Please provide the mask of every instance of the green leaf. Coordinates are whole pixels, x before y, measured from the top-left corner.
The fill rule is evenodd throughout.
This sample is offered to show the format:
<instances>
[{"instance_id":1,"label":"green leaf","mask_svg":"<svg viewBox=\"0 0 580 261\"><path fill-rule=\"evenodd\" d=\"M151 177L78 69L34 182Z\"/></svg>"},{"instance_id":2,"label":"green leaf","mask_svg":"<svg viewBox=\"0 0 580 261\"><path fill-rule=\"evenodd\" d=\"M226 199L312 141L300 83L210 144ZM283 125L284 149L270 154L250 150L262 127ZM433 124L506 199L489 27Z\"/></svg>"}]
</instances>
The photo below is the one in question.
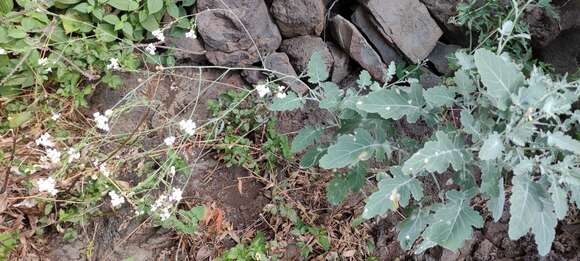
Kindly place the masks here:
<instances>
[{"instance_id":1,"label":"green leaf","mask_svg":"<svg viewBox=\"0 0 580 261\"><path fill-rule=\"evenodd\" d=\"M320 102L319 107L325 109L332 110L338 107L341 97L343 93L342 92L336 84L332 82L322 82L321 86L324 92L324 97L322 98Z\"/></svg>"},{"instance_id":2,"label":"green leaf","mask_svg":"<svg viewBox=\"0 0 580 261\"><path fill-rule=\"evenodd\" d=\"M149 12L149 14L153 14L159 12L163 7L163 0L147 0L147 8Z\"/></svg>"},{"instance_id":3,"label":"green leaf","mask_svg":"<svg viewBox=\"0 0 580 261\"><path fill-rule=\"evenodd\" d=\"M531 221L532 228L532 232L534 236L535 241L538 247L538 253L542 256L546 256L550 251L553 241L555 237L555 228L557 224L557 220L556 216L553 211L553 207L549 204L544 204L544 207L537 213L531 217L528 218L528 222Z\"/></svg>"},{"instance_id":4,"label":"green leaf","mask_svg":"<svg viewBox=\"0 0 580 261\"><path fill-rule=\"evenodd\" d=\"M361 87L366 87L371 85L372 83L372 78L370 74L366 70L362 70L359 75L359 77L357 81L357 84Z\"/></svg>"},{"instance_id":5,"label":"green leaf","mask_svg":"<svg viewBox=\"0 0 580 261\"><path fill-rule=\"evenodd\" d=\"M580 155L580 141L576 140L569 136L561 132L556 132L554 133L548 134L548 143L550 146L554 146L560 149L572 152L577 155Z\"/></svg>"},{"instance_id":6,"label":"green leaf","mask_svg":"<svg viewBox=\"0 0 580 261\"><path fill-rule=\"evenodd\" d=\"M476 91L476 89L475 85L473 81L465 70L459 70L455 72L455 82L458 88L459 88L459 92L465 97L469 96L472 93Z\"/></svg>"},{"instance_id":7,"label":"green leaf","mask_svg":"<svg viewBox=\"0 0 580 261\"><path fill-rule=\"evenodd\" d=\"M490 161L485 161L480 163L480 169L482 174L481 177L481 192L490 197L499 197L499 181L501 177L501 168L496 162ZM502 186L503 188L503 183Z\"/></svg>"},{"instance_id":8,"label":"green leaf","mask_svg":"<svg viewBox=\"0 0 580 261\"><path fill-rule=\"evenodd\" d=\"M326 153L326 149L323 149L319 146L315 146L317 147L312 148L305 153L302 157L300 161L300 168L305 169L307 169L313 167L317 165L321 157Z\"/></svg>"},{"instance_id":9,"label":"green leaf","mask_svg":"<svg viewBox=\"0 0 580 261\"><path fill-rule=\"evenodd\" d=\"M108 4L117 9L124 11L132 11L136 10L139 6L138 2L134 0L108 0L107 3Z\"/></svg>"},{"instance_id":10,"label":"green leaf","mask_svg":"<svg viewBox=\"0 0 580 261\"><path fill-rule=\"evenodd\" d=\"M382 89L380 90L371 92L371 93L361 98L357 104L357 108L368 113L378 113L382 118L397 120L407 115L407 121L413 123L420 117L422 111L422 107L414 102L409 95L399 90L387 89Z\"/></svg>"},{"instance_id":11,"label":"green leaf","mask_svg":"<svg viewBox=\"0 0 580 261\"><path fill-rule=\"evenodd\" d=\"M159 29L159 24L157 20L154 15L151 15L147 16L140 22L141 26L147 30L147 31L151 32L156 30Z\"/></svg>"},{"instance_id":12,"label":"green leaf","mask_svg":"<svg viewBox=\"0 0 580 261\"><path fill-rule=\"evenodd\" d=\"M23 111L25 112L17 113L19 114L9 116L8 119L9 124L8 124L10 128L16 128L21 126L27 122L31 119L33 115L31 111Z\"/></svg>"},{"instance_id":13,"label":"green leaf","mask_svg":"<svg viewBox=\"0 0 580 261\"><path fill-rule=\"evenodd\" d=\"M105 16L104 15L103 20L106 22L114 26L115 25L119 23L120 23L121 20L116 16L111 14Z\"/></svg>"},{"instance_id":14,"label":"green leaf","mask_svg":"<svg viewBox=\"0 0 580 261\"><path fill-rule=\"evenodd\" d=\"M312 144L316 141L319 140L323 130L322 128L316 128L308 126L300 130L296 136L294 138L292 142L291 151L293 153L297 153L303 150L307 147Z\"/></svg>"},{"instance_id":15,"label":"green leaf","mask_svg":"<svg viewBox=\"0 0 580 261\"><path fill-rule=\"evenodd\" d=\"M14 6L13 0L0 0L0 14L5 14L11 11L13 11L12 10Z\"/></svg>"},{"instance_id":16,"label":"green leaf","mask_svg":"<svg viewBox=\"0 0 580 261\"><path fill-rule=\"evenodd\" d=\"M425 229L430 222L431 224L430 208L426 207L415 209L410 216L403 221L397 226L399 233L397 238L400 243L401 247L405 250L410 250L413 244Z\"/></svg>"},{"instance_id":17,"label":"green leaf","mask_svg":"<svg viewBox=\"0 0 580 261\"><path fill-rule=\"evenodd\" d=\"M475 53L474 57L476 66L481 77L483 83L487 89L486 94L497 108L501 110L506 110L511 102L511 95L517 93L517 89L523 84L524 76L512 62L507 62L501 57L485 49L478 49Z\"/></svg>"},{"instance_id":18,"label":"green leaf","mask_svg":"<svg viewBox=\"0 0 580 261\"><path fill-rule=\"evenodd\" d=\"M81 1L82 0L55 0L55 4L56 3L67 5L75 4Z\"/></svg>"},{"instance_id":19,"label":"green leaf","mask_svg":"<svg viewBox=\"0 0 580 261\"><path fill-rule=\"evenodd\" d=\"M528 233L534 222L528 222L533 219L536 214L541 212L543 205L541 200L545 193L542 187L533 181L526 175L517 175L512 178L513 187L512 188L512 194L510 198L510 213L511 215L509 225L508 234L511 240L516 240L527 233Z\"/></svg>"},{"instance_id":20,"label":"green leaf","mask_svg":"<svg viewBox=\"0 0 580 261\"><path fill-rule=\"evenodd\" d=\"M477 211L473 210L470 206L470 201L475 192L471 190L461 192L452 190L446 193L447 199L447 203L437 210L433 217L434 221L426 230L423 236L427 240L432 241L454 252L462 246L464 241L472 238L473 227L480 228L483 226L483 219Z\"/></svg>"},{"instance_id":21,"label":"green leaf","mask_svg":"<svg viewBox=\"0 0 580 261\"><path fill-rule=\"evenodd\" d=\"M549 190L551 197L552 201L554 202L555 212L558 219L562 220L566 217L568 210L568 198L567 191L563 189L560 185L555 182L553 182Z\"/></svg>"},{"instance_id":22,"label":"green leaf","mask_svg":"<svg viewBox=\"0 0 580 261\"><path fill-rule=\"evenodd\" d=\"M327 150L327 154L321 158L319 164L321 168L328 169L335 169L353 165L359 162L368 160L374 153L377 147L382 146L382 144L377 144L369 132L364 129L355 129L355 135L351 135L351 134L339 136L336 143L330 146Z\"/></svg>"},{"instance_id":23,"label":"green leaf","mask_svg":"<svg viewBox=\"0 0 580 261\"><path fill-rule=\"evenodd\" d=\"M327 80L329 76L329 72L327 71L327 67L323 60L322 56L319 52L315 52L311 57L309 61L307 69L308 71L309 82L314 84L323 82L323 81Z\"/></svg>"},{"instance_id":24,"label":"green leaf","mask_svg":"<svg viewBox=\"0 0 580 261\"><path fill-rule=\"evenodd\" d=\"M498 188L498 195L494 197L491 197L487 202L487 206L490 211L491 211L494 222L498 222L501 218L502 217L505 204L505 195L504 180L502 176L497 184Z\"/></svg>"},{"instance_id":25,"label":"green leaf","mask_svg":"<svg viewBox=\"0 0 580 261\"><path fill-rule=\"evenodd\" d=\"M481 124L478 120L477 122L474 117L466 110L462 110L460 114L460 121L464 131L467 133L472 135L474 139L478 140L480 139L482 135L481 130Z\"/></svg>"},{"instance_id":26,"label":"green leaf","mask_svg":"<svg viewBox=\"0 0 580 261\"><path fill-rule=\"evenodd\" d=\"M453 141L447 134L439 130L435 135L436 139L435 141L426 142L423 148L418 151L403 164L403 172L410 174L416 174L424 170L431 172L436 172L441 173L447 170L450 164L456 170L462 170L470 159L469 155L466 151L460 137L456 137Z\"/></svg>"},{"instance_id":27,"label":"green leaf","mask_svg":"<svg viewBox=\"0 0 580 261\"><path fill-rule=\"evenodd\" d=\"M375 216L384 214L387 210L393 210L397 208L399 204L404 207L407 206L410 199L411 194L416 200L420 200L423 196L423 190L421 186L421 183L411 176L404 175L399 167L392 167L391 170L392 177L388 176L382 179L378 184L379 190L373 193L367 200L362 216L363 218L368 219L375 217ZM400 198L400 202L394 202L391 198Z\"/></svg>"},{"instance_id":28,"label":"green leaf","mask_svg":"<svg viewBox=\"0 0 580 261\"><path fill-rule=\"evenodd\" d=\"M169 15L170 15L174 18L178 18L180 16L179 12L179 8L178 7L174 2L170 2L167 7L167 11Z\"/></svg>"},{"instance_id":29,"label":"green leaf","mask_svg":"<svg viewBox=\"0 0 580 261\"><path fill-rule=\"evenodd\" d=\"M424 92L424 97L427 103L433 107L450 106L454 104L455 100L455 91L452 90L444 86L435 86L435 87L428 89Z\"/></svg>"},{"instance_id":30,"label":"green leaf","mask_svg":"<svg viewBox=\"0 0 580 261\"><path fill-rule=\"evenodd\" d=\"M117 34L114 30L113 26L108 24L99 24L96 29L95 31L97 39L103 42L112 42L116 40L117 38Z\"/></svg>"},{"instance_id":31,"label":"green leaf","mask_svg":"<svg viewBox=\"0 0 580 261\"><path fill-rule=\"evenodd\" d=\"M496 133L492 133L494 134L489 135L487 139L484 142L482 146L479 151L479 158L482 160L493 160L499 158L502 154L504 149L504 145L500 135Z\"/></svg>"},{"instance_id":32,"label":"green leaf","mask_svg":"<svg viewBox=\"0 0 580 261\"><path fill-rule=\"evenodd\" d=\"M348 182L345 176L340 174L336 174L334 178L327 184L326 188L326 192L327 200L333 205L337 205L341 203L347 196L349 192L348 186Z\"/></svg>"},{"instance_id":33,"label":"green leaf","mask_svg":"<svg viewBox=\"0 0 580 261\"><path fill-rule=\"evenodd\" d=\"M508 138L515 144L519 146L525 146L527 142L528 143L535 132L535 126L531 123L527 122L520 126L517 126L511 130L508 134Z\"/></svg>"},{"instance_id":34,"label":"green leaf","mask_svg":"<svg viewBox=\"0 0 580 261\"><path fill-rule=\"evenodd\" d=\"M286 96L287 97L281 98L275 97L269 109L272 111L289 111L293 110L298 109L304 106L305 102L305 101L303 97L299 97L296 93L292 92L288 92Z\"/></svg>"}]
</instances>

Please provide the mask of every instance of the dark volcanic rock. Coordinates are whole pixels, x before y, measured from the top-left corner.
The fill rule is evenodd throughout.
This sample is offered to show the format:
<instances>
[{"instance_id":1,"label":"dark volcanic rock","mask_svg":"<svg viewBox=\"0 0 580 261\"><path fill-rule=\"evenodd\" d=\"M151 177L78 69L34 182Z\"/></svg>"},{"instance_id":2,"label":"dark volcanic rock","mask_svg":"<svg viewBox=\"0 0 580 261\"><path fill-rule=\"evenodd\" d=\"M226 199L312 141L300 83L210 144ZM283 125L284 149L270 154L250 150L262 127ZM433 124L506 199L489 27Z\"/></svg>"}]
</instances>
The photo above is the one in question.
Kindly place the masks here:
<instances>
[{"instance_id":1,"label":"dark volcanic rock","mask_svg":"<svg viewBox=\"0 0 580 261\"><path fill-rule=\"evenodd\" d=\"M580 63L580 28L577 28L564 31L554 40L548 45L540 50L540 57L546 62L552 64L558 73L571 73L569 74L579 73Z\"/></svg>"},{"instance_id":2,"label":"dark volcanic rock","mask_svg":"<svg viewBox=\"0 0 580 261\"><path fill-rule=\"evenodd\" d=\"M284 53L273 53L264 58L264 67L270 70L274 71L275 76L282 81L285 85L289 87L295 92L301 95L308 91L308 86L303 83L297 79L297 75L294 69L290 63L288 56Z\"/></svg>"},{"instance_id":3,"label":"dark volcanic rock","mask_svg":"<svg viewBox=\"0 0 580 261\"><path fill-rule=\"evenodd\" d=\"M207 61L205 54L206 54L206 50L204 49L203 44L199 38L194 39L188 38L184 36L169 39L169 43L174 48L174 55L177 60L186 60L188 59L196 63L203 63Z\"/></svg>"},{"instance_id":4,"label":"dark volcanic rock","mask_svg":"<svg viewBox=\"0 0 580 261\"><path fill-rule=\"evenodd\" d=\"M321 0L294 0L290 1L286 0L274 0L271 9L272 14L283 36L289 38L304 35L314 35L319 36L324 27L325 9L325 3Z\"/></svg>"},{"instance_id":5,"label":"dark volcanic rock","mask_svg":"<svg viewBox=\"0 0 580 261\"><path fill-rule=\"evenodd\" d=\"M201 13L197 17L198 32L203 39L207 51L206 56L211 63L217 65L233 66L238 65L249 65L259 61L260 57L259 53L263 56L268 53L275 51L279 47L281 40L281 36L279 31L269 14L268 9L263 0L198 0L198 9Z\"/></svg>"},{"instance_id":6,"label":"dark volcanic rock","mask_svg":"<svg viewBox=\"0 0 580 261\"><path fill-rule=\"evenodd\" d=\"M281 51L286 53L290 59L291 64L292 64L298 73L305 71L311 56L316 52L320 53L327 66L327 70L331 71L333 63L333 59L331 54L325 42L320 37L310 36L301 36L293 38L284 40L280 48Z\"/></svg>"},{"instance_id":7,"label":"dark volcanic rock","mask_svg":"<svg viewBox=\"0 0 580 261\"><path fill-rule=\"evenodd\" d=\"M392 47L392 43L390 43L380 34L375 25L370 19L373 19L368 12L368 11L361 7L356 9L351 18L353 22L367 38L374 47L381 57L384 63L388 64L393 61L398 64L404 61L403 59L396 49Z\"/></svg>"},{"instance_id":8,"label":"dark volcanic rock","mask_svg":"<svg viewBox=\"0 0 580 261\"><path fill-rule=\"evenodd\" d=\"M457 50L462 47L455 45L449 45L439 42L438 42L436 46L428 57L428 59L432 62L436 70L441 74L446 75L452 72L450 71L448 57L454 54Z\"/></svg>"},{"instance_id":9,"label":"dark volcanic rock","mask_svg":"<svg viewBox=\"0 0 580 261\"><path fill-rule=\"evenodd\" d=\"M350 60L349 56L338 46L332 43L328 43L328 47L333 57L334 62L331 77L331 81L338 83L341 81L351 73L351 69Z\"/></svg>"},{"instance_id":10,"label":"dark volcanic rock","mask_svg":"<svg viewBox=\"0 0 580 261\"><path fill-rule=\"evenodd\" d=\"M340 15L336 15L332 20L332 34L337 43L354 60L358 62L364 69L368 71L373 78L383 82L386 80L386 76L387 66L382 61L380 57L354 25Z\"/></svg>"},{"instance_id":11,"label":"dark volcanic rock","mask_svg":"<svg viewBox=\"0 0 580 261\"><path fill-rule=\"evenodd\" d=\"M449 23L450 18L458 14L456 8L459 3L464 2L464 0L420 0L427 8L433 17L437 22L441 28L445 31L445 38L451 42L457 44L465 45L469 44L469 40L465 31L461 28L453 24Z\"/></svg>"},{"instance_id":12,"label":"dark volcanic rock","mask_svg":"<svg viewBox=\"0 0 580 261\"><path fill-rule=\"evenodd\" d=\"M379 31L386 39L393 43L413 62L417 62L426 58L432 50L443 33L435 21L430 15L426 7L418 0L366 0L364 4L377 23Z\"/></svg>"}]
</instances>

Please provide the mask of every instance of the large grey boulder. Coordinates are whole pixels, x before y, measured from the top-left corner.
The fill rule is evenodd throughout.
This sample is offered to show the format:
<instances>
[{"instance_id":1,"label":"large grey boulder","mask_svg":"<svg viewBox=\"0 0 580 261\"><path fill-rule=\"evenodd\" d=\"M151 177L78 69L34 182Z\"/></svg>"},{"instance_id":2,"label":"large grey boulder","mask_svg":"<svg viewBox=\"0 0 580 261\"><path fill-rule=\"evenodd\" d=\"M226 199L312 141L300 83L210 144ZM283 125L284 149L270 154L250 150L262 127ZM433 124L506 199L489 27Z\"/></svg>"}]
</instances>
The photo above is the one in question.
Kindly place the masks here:
<instances>
[{"instance_id":1,"label":"large grey boulder","mask_svg":"<svg viewBox=\"0 0 580 261\"><path fill-rule=\"evenodd\" d=\"M320 53L329 72L331 71L333 63L333 58L325 42L320 37L310 36L300 36L298 37L292 38L284 40L280 46L280 50L288 55L291 63L299 74L305 71L311 56L316 52Z\"/></svg>"},{"instance_id":2,"label":"large grey boulder","mask_svg":"<svg viewBox=\"0 0 580 261\"><path fill-rule=\"evenodd\" d=\"M351 58L359 63L363 68L369 72L372 77L382 82L386 81L387 66L382 62L381 58L355 26L342 16L337 15L332 18L332 34L336 42Z\"/></svg>"},{"instance_id":3,"label":"large grey boulder","mask_svg":"<svg viewBox=\"0 0 580 261\"><path fill-rule=\"evenodd\" d=\"M264 58L264 68L271 70L275 77L281 81L285 85L295 92L301 95L305 94L308 90L308 86L299 80L295 71L291 64L288 56L284 53L273 53Z\"/></svg>"},{"instance_id":4,"label":"large grey boulder","mask_svg":"<svg viewBox=\"0 0 580 261\"><path fill-rule=\"evenodd\" d=\"M287 38L290 38L303 35L314 35L319 36L324 28L325 6L323 0L294 0L290 1L286 0L274 0L271 9L272 14L279 28L282 35Z\"/></svg>"},{"instance_id":5,"label":"large grey boulder","mask_svg":"<svg viewBox=\"0 0 580 261\"><path fill-rule=\"evenodd\" d=\"M435 21L430 15L426 7L418 0L362 0L363 3L376 22L379 31L385 39L395 44L397 48L413 62L417 62L426 58L432 50L443 33Z\"/></svg>"},{"instance_id":6,"label":"large grey boulder","mask_svg":"<svg viewBox=\"0 0 580 261\"><path fill-rule=\"evenodd\" d=\"M270 16L266 5L263 0L198 0L197 6L200 13L197 18L198 31L203 40L207 51L206 56L210 63L217 65L229 66L248 65L258 62L267 54L276 50L279 46L281 42L281 36L277 27Z\"/></svg>"},{"instance_id":7,"label":"large grey boulder","mask_svg":"<svg viewBox=\"0 0 580 261\"><path fill-rule=\"evenodd\" d=\"M370 19L373 19L365 8L360 7L356 9L351 18L352 22L356 25L374 47L381 57L384 63L389 64L390 62L394 62L398 64L404 61L403 59L396 49L392 47L392 43L388 42L380 33L375 25Z\"/></svg>"}]
</instances>

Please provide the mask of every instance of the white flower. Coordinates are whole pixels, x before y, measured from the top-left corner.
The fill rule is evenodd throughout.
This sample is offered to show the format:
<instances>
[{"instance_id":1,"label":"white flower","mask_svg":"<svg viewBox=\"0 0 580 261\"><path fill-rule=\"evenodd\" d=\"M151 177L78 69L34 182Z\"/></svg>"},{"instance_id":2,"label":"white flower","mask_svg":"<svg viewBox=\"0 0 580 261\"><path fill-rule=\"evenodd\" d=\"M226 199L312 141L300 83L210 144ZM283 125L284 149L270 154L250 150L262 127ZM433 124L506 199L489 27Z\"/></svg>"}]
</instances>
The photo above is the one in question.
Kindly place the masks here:
<instances>
[{"instance_id":1,"label":"white flower","mask_svg":"<svg viewBox=\"0 0 580 261\"><path fill-rule=\"evenodd\" d=\"M149 54L154 55L155 55L156 47L152 44L148 44L145 49Z\"/></svg>"},{"instance_id":2,"label":"white flower","mask_svg":"<svg viewBox=\"0 0 580 261\"><path fill-rule=\"evenodd\" d=\"M159 29L152 31L152 35L158 39L158 40L163 42L164 40L165 42L165 37L163 33L160 29Z\"/></svg>"},{"instance_id":3,"label":"white flower","mask_svg":"<svg viewBox=\"0 0 580 261\"><path fill-rule=\"evenodd\" d=\"M55 164L60 162L61 153L57 150L52 148L48 148L46 151L47 156L50 161Z\"/></svg>"},{"instance_id":4,"label":"white flower","mask_svg":"<svg viewBox=\"0 0 580 261\"><path fill-rule=\"evenodd\" d=\"M176 139L174 136L168 136L170 137L166 137L164 140L164 143L168 146L172 146L174 143Z\"/></svg>"},{"instance_id":5,"label":"white flower","mask_svg":"<svg viewBox=\"0 0 580 261\"><path fill-rule=\"evenodd\" d=\"M40 145L46 147L54 147L54 143L51 140L51 135L48 133L44 133L37 139L36 139L35 143L40 146Z\"/></svg>"},{"instance_id":6,"label":"white flower","mask_svg":"<svg viewBox=\"0 0 580 261\"><path fill-rule=\"evenodd\" d=\"M112 116L113 112L111 109L109 109L105 111L104 114L107 118L110 118Z\"/></svg>"},{"instance_id":7,"label":"white flower","mask_svg":"<svg viewBox=\"0 0 580 261\"><path fill-rule=\"evenodd\" d=\"M186 120L182 120L179 124L180 128L187 134L191 136L195 134L196 124L190 119Z\"/></svg>"},{"instance_id":8,"label":"white flower","mask_svg":"<svg viewBox=\"0 0 580 261\"><path fill-rule=\"evenodd\" d=\"M48 73L52 72L52 68L50 67L46 69L45 72Z\"/></svg>"},{"instance_id":9,"label":"white flower","mask_svg":"<svg viewBox=\"0 0 580 261\"><path fill-rule=\"evenodd\" d=\"M0 55L2 55L6 54L6 50L2 48L0 48Z\"/></svg>"},{"instance_id":10,"label":"white flower","mask_svg":"<svg viewBox=\"0 0 580 261\"><path fill-rule=\"evenodd\" d=\"M283 92L280 92L276 94L276 97L280 99L282 99L286 97L287 95L287 94Z\"/></svg>"},{"instance_id":11,"label":"white flower","mask_svg":"<svg viewBox=\"0 0 580 261\"><path fill-rule=\"evenodd\" d=\"M393 202L398 204L398 203L400 200L400 194L397 190L393 190L390 196L390 200Z\"/></svg>"},{"instance_id":12,"label":"white flower","mask_svg":"<svg viewBox=\"0 0 580 261\"><path fill-rule=\"evenodd\" d=\"M48 58L41 58L37 61L38 65L42 66L42 65L46 64L46 63L48 60Z\"/></svg>"},{"instance_id":13,"label":"white flower","mask_svg":"<svg viewBox=\"0 0 580 261\"><path fill-rule=\"evenodd\" d=\"M106 113L105 111L105 115L102 115L100 112L95 112L93 115L95 123L97 128L106 132L110 131L110 128L108 122L109 118L106 116L108 113L109 109Z\"/></svg>"},{"instance_id":14,"label":"white flower","mask_svg":"<svg viewBox=\"0 0 580 261\"><path fill-rule=\"evenodd\" d=\"M60 117L61 116L60 113L53 113L51 117L51 118L53 121L57 121Z\"/></svg>"},{"instance_id":15,"label":"white flower","mask_svg":"<svg viewBox=\"0 0 580 261\"><path fill-rule=\"evenodd\" d=\"M195 39L197 38L196 32L192 29L190 31L185 34L185 36L186 38Z\"/></svg>"},{"instance_id":16,"label":"white flower","mask_svg":"<svg viewBox=\"0 0 580 261\"><path fill-rule=\"evenodd\" d=\"M45 179L39 179L37 182L38 190L41 192L47 192L53 196L57 196L55 195L59 192L58 191L56 188L56 182L53 177L49 177Z\"/></svg>"},{"instance_id":17,"label":"white flower","mask_svg":"<svg viewBox=\"0 0 580 261\"><path fill-rule=\"evenodd\" d=\"M120 65L119 67L118 59L116 58L110 58L110 62L107 66L107 69L110 70L120 70Z\"/></svg>"},{"instance_id":18,"label":"white flower","mask_svg":"<svg viewBox=\"0 0 580 261\"><path fill-rule=\"evenodd\" d=\"M161 221L165 221L166 220L171 216L171 214L169 210L169 206L167 207L162 209L160 215L160 217Z\"/></svg>"},{"instance_id":19,"label":"white flower","mask_svg":"<svg viewBox=\"0 0 580 261\"><path fill-rule=\"evenodd\" d=\"M170 175L173 176L176 174L176 170L174 166L171 166L170 169Z\"/></svg>"},{"instance_id":20,"label":"white flower","mask_svg":"<svg viewBox=\"0 0 580 261\"><path fill-rule=\"evenodd\" d=\"M499 30L499 32L502 36L506 36L510 34L513 30L514 26L514 23L510 20L508 20L504 22L502 26Z\"/></svg>"},{"instance_id":21,"label":"white flower","mask_svg":"<svg viewBox=\"0 0 580 261\"><path fill-rule=\"evenodd\" d=\"M69 163L74 161L80 159L80 152L74 148L69 148L68 152L67 150L68 157L68 161Z\"/></svg>"},{"instance_id":22,"label":"white flower","mask_svg":"<svg viewBox=\"0 0 580 261\"><path fill-rule=\"evenodd\" d=\"M117 194L115 191L111 190L108 194L111 198L111 204L113 208L115 208L121 205L125 202L125 198Z\"/></svg>"},{"instance_id":23,"label":"white flower","mask_svg":"<svg viewBox=\"0 0 580 261\"><path fill-rule=\"evenodd\" d=\"M108 167L105 163L99 165L99 169L100 173L107 177L108 177L112 174L111 173Z\"/></svg>"},{"instance_id":24,"label":"white flower","mask_svg":"<svg viewBox=\"0 0 580 261\"><path fill-rule=\"evenodd\" d=\"M258 93L259 97L263 97L271 93L270 89L264 84L259 84L255 86L255 88Z\"/></svg>"},{"instance_id":25,"label":"white flower","mask_svg":"<svg viewBox=\"0 0 580 261\"><path fill-rule=\"evenodd\" d=\"M167 199L167 196L165 195L161 195L154 203L151 208L151 211L155 211L165 204Z\"/></svg>"},{"instance_id":26,"label":"white flower","mask_svg":"<svg viewBox=\"0 0 580 261\"><path fill-rule=\"evenodd\" d=\"M169 198L170 201L175 201L177 203L181 201L182 197L182 195L183 191L179 188L173 188L172 192Z\"/></svg>"}]
</instances>

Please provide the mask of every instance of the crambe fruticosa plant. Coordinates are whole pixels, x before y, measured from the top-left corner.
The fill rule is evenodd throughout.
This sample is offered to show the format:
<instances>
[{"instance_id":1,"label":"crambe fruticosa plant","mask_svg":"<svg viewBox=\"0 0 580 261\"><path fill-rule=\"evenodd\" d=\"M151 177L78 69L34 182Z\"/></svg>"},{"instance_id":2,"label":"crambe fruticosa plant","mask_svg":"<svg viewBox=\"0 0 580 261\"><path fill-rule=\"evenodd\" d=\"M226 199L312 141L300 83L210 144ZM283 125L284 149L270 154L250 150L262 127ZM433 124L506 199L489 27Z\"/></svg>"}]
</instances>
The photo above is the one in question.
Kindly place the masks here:
<instances>
[{"instance_id":1,"label":"crambe fruticosa plant","mask_svg":"<svg viewBox=\"0 0 580 261\"><path fill-rule=\"evenodd\" d=\"M398 226L400 244L405 249L413 249L418 253L437 245L456 252L472 235L473 230L484 226L484 213L473 208L471 203L474 198L483 199L494 222L500 221L505 208L509 213L509 237L515 241L529 232L533 233L540 255L546 255L550 250L557 222L565 218L571 205L580 206L580 144L578 140L580 111L573 109L580 96L579 82L568 82L565 77L554 79L536 67L526 76L508 56L495 54L487 49L478 49L472 55L459 51L456 56L460 68L447 84L425 89L415 79L403 78L391 84L382 85L372 81L366 72L361 73L357 88L342 89L327 80L329 76L319 54L312 55L308 70L309 81L316 87L303 98L290 91L285 98L273 98L271 111L286 111L300 108L307 102L317 102L320 108L330 112L336 116L329 119L333 137L329 143L320 142L320 137L329 127L307 126L298 132L292 143L293 153L303 153L300 165L304 168L317 167L334 171L336 176L327 186L327 196L330 203L338 204L351 192L359 191L366 180L372 165L379 188L367 198L362 217L368 220L395 210L405 214L405 218ZM432 129L432 135L423 139L412 139L394 126L402 120L410 124L422 123ZM431 184L435 181L441 198L433 200L424 195L424 189ZM452 178L448 183L456 186L441 187L437 182L436 175L450 174Z\"/></svg>"}]
</instances>

